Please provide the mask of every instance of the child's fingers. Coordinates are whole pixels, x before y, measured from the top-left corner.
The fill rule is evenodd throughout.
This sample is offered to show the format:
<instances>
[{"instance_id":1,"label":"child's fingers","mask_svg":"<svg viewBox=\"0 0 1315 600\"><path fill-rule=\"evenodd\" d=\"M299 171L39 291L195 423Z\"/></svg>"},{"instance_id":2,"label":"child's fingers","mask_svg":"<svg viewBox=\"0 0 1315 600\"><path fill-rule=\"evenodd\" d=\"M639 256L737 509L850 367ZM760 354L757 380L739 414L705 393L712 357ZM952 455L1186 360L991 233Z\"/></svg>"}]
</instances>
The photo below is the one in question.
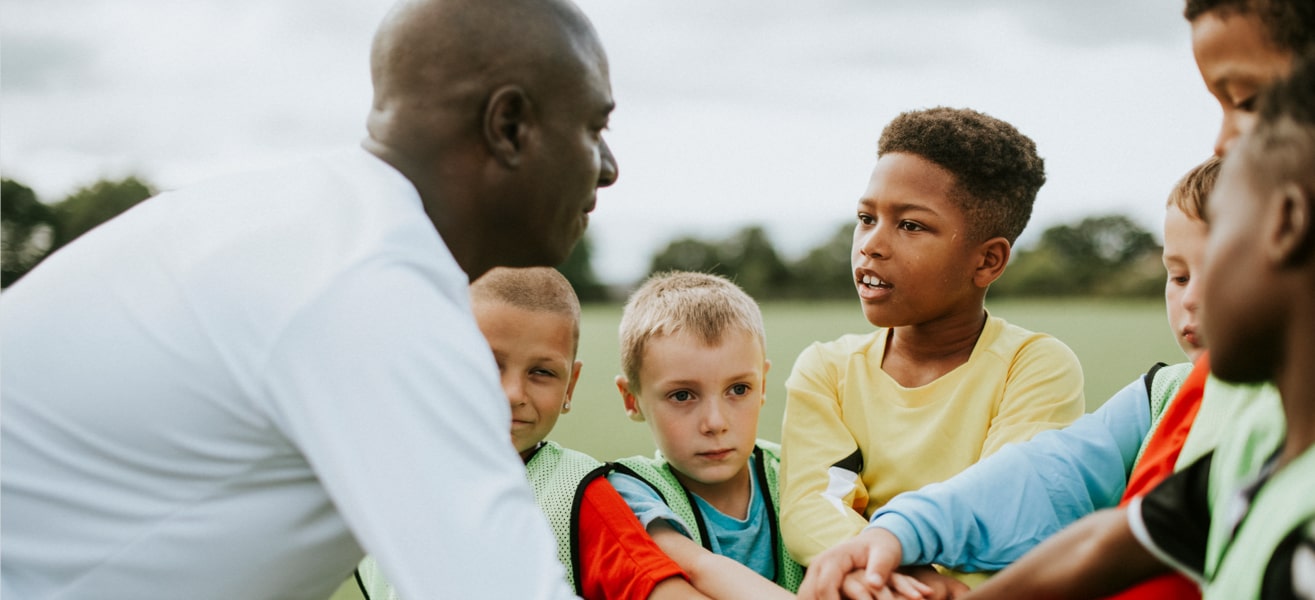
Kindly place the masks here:
<instances>
[{"instance_id":1,"label":"child's fingers","mask_svg":"<svg viewBox=\"0 0 1315 600\"><path fill-rule=\"evenodd\" d=\"M798 597L807 600L840 600L840 594L846 579L846 569L835 561L821 560L815 560L813 568L809 569L803 583L798 591Z\"/></svg>"},{"instance_id":2,"label":"child's fingers","mask_svg":"<svg viewBox=\"0 0 1315 600\"><path fill-rule=\"evenodd\" d=\"M851 600L897 600L882 586L872 586L861 571L855 571L844 578L840 590L844 598Z\"/></svg>"},{"instance_id":3,"label":"child's fingers","mask_svg":"<svg viewBox=\"0 0 1315 600\"><path fill-rule=\"evenodd\" d=\"M863 541L866 551L865 563L864 567L868 581L875 586L883 586L889 581L891 576L900 565L901 553L898 540L891 533L879 528L870 528L862 533L859 538Z\"/></svg>"},{"instance_id":4,"label":"child's fingers","mask_svg":"<svg viewBox=\"0 0 1315 600\"><path fill-rule=\"evenodd\" d=\"M910 600L921 600L931 597L934 589L912 577L898 573L893 573L890 579L889 587L900 594L901 597Z\"/></svg>"}]
</instances>

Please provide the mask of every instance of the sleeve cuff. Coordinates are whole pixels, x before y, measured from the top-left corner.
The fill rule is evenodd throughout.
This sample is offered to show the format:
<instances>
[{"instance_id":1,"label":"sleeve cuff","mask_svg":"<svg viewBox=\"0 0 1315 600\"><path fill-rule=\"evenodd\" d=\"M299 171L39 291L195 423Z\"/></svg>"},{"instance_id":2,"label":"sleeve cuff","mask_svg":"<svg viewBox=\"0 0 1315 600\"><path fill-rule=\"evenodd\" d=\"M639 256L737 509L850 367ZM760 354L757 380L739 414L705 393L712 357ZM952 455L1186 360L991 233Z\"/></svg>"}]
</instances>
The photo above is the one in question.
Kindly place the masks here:
<instances>
[{"instance_id":1,"label":"sleeve cuff","mask_svg":"<svg viewBox=\"0 0 1315 600\"><path fill-rule=\"evenodd\" d=\"M930 564L930 560L924 557L919 539L913 525L906 519L894 513L883 513L879 512L872 517L870 524L864 530L877 528L884 529L894 535L901 545L901 565Z\"/></svg>"}]
</instances>

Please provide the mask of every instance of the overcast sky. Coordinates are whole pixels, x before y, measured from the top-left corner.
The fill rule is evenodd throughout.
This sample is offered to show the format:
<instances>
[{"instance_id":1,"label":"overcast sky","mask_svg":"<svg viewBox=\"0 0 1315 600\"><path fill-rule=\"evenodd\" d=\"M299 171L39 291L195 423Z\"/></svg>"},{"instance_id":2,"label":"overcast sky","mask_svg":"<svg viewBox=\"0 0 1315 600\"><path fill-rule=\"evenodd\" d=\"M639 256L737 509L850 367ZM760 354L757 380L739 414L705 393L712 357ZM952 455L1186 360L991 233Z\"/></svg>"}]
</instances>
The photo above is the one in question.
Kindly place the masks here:
<instances>
[{"instance_id":1,"label":"overcast sky","mask_svg":"<svg viewBox=\"0 0 1315 600\"><path fill-rule=\"evenodd\" d=\"M722 236L748 224L763 224L787 255L801 253L850 220L875 158L875 144L883 125L903 110L940 105L975 108L1011 122L1036 141L1049 173L1023 243L1049 226L1094 214L1125 213L1158 232L1165 197L1176 178L1209 154L1219 115L1192 62L1181 0L1001 0L904 2L861 0L581 0L609 52L616 109L607 138L621 166L618 185L601 192L589 233L596 245L595 267L607 282L629 282L641 276L654 250L678 235ZM366 55L372 33L390 2L369 0L0 0L0 173L32 187L49 202L99 178L139 174L165 190L219 174L359 141L370 96Z\"/></svg>"}]
</instances>

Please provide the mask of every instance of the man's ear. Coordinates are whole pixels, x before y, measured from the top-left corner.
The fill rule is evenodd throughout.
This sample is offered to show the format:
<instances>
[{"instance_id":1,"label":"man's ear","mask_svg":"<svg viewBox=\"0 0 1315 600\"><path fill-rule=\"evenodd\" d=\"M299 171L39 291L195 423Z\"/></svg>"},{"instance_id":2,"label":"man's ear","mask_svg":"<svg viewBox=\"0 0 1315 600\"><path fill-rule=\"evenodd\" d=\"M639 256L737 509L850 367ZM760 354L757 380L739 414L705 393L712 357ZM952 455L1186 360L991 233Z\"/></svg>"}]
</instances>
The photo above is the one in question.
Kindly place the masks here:
<instances>
[{"instance_id":1,"label":"man's ear","mask_svg":"<svg viewBox=\"0 0 1315 600\"><path fill-rule=\"evenodd\" d=\"M645 418L635 397L630 391L627 378L623 375L618 375L615 379L615 383L622 397L625 411L627 415L632 421L643 422Z\"/></svg>"},{"instance_id":2,"label":"man's ear","mask_svg":"<svg viewBox=\"0 0 1315 600\"><path fill-rule=\"evenodd\" d=\"M1275 199L1271 204L1275 209L1274 221L1271 233L1270 256L1278 264L1284 266L1298 264L1309 258L1315 243L1315 226L1311 223L1315 209L1315 196L1296 182L1288 182L1274 191Z\"/></svg>"},{"instance_id":3,"label":"man's ear","mask_svg":"<svg viewBox=\"0 0 1315 600\"><path fill-rule=\"evenodd\" d=\"M498 87L492 94L486 106L482 121L484 141L490 152L500 164L510 168L515 168L520 165L522 151L527 140L528 130L533 114L532 102L521 87L513 85Z\"/></svg>"},{"instance_id":4,"label":"man's ear","mask_svg":"<svg viewBox=\"0 0 1315 600\"><path fill-rule=\"evenodd\" d=\"M1011 244L1005 237L996 237L983 242L978 249L978 261L973 278L974 284L982 288L987 287L1002 275L1011 255Z\"/></svg>"}]
</instances>

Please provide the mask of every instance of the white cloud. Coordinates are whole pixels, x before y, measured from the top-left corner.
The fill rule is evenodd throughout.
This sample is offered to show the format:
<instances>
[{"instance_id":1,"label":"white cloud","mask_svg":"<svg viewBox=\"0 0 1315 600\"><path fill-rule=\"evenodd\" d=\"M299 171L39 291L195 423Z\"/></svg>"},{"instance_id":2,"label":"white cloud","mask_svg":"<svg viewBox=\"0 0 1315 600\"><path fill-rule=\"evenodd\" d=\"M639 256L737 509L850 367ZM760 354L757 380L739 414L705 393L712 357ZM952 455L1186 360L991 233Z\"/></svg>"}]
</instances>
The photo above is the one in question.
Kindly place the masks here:
<instances>
[{"instance_id":1,"label":"white cloud","mask_svg":"<svg viewBox=\"0 0 1315 600\"><path fill-rule=\"evenodd\" d=\"M1180 174L1208 154L1217 115L1196 76L1178 0L1129 0L1081 4L1031 0L906 3L836 0L802 3L779 0L583 0L609 53L617 108L609 138L621 164L620 182L602 193L592 229L600 273L612 282L637 278L656 246L681 234L721 235L749 223L763 223L786 252L797 252L831 234L834 224L846 220L867 179L881 127L902 110L941 104L972 107L1011 121L1036 140L1050 171L1029 232L1091 213L1130 212L1147 227L1157 227L1164 196ZM0 167L51 201L99 177L139 173L166 189L203 177L360 139L369 99L368 43L387 1L135 0L5 0L1 36L4 78L0 83Z\"/></svg>"}]
</instances>

